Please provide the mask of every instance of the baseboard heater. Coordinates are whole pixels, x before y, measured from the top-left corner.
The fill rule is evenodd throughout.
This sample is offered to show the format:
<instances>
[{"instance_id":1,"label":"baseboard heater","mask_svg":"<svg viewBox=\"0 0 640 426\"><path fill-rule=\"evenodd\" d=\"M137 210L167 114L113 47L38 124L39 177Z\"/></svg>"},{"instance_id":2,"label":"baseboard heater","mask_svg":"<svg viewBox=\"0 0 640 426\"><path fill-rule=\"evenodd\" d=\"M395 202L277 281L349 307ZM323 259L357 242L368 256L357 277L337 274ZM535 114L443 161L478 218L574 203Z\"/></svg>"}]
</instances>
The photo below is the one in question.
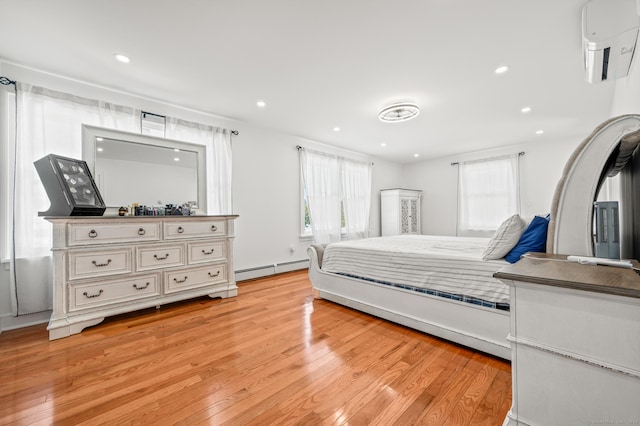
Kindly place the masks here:
<instances>
[{"instance_id":1,"label":"baseboard heater","mask_svg":"<svg viewBox=\"0 0 640 426\"><path fill-rule=\"evenodd\" d=\"M286 272L308 268L309 266L309 259L302 259L293 261L278 263L257 267L244 269L235 271L235 281L241 281L273 275Z\"/></svg>"}]
</instances>

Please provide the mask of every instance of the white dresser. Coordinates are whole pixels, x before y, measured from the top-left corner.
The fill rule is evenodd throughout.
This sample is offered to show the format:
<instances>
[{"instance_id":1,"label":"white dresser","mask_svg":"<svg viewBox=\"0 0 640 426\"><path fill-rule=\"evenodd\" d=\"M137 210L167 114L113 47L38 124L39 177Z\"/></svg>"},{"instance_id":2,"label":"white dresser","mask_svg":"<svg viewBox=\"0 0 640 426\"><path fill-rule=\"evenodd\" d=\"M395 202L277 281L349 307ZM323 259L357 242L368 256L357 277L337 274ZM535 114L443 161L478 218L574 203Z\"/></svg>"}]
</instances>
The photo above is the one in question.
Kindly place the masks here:
<instances>
[{"instance_id":1,"label":"white dresser","mask_svg":"<svg viewBox=\"0 0 640 426\"><path fill-rule=\"evenodd\" d=\"M233 255L234 221L237 215L207 216L46 217L53 225L53 311L48 327L50 341L80 332L86 327L100 323L105 317L204 295L227 298L238 295L234 278Z\"/></svg>"},{"instance_id":2,"label":"white dresser","mask_svg":"<svg viewBox=\"0 0 640 426\"><path fill-rule=\"evenodd\" d=\"M637 424L640 420L640 276L632 270L605 266L582 265L564 261L565 255L536 254L498 271L495 276L511 286L511 320L510 337L512 358L512 406L504 425L562 425Z\"/></svg>"},{"instance_id":3,"label":"white dresser","mask_svg":"<svg viewBox=\"0 0 640 426\"><path fill-rule=\"evenodd\" d=\"M408 234L420 234L420 208L422 191L405 189L386 189L380 191L381 199L381 236L388 236Z\"/></svg>"}]
</instances>

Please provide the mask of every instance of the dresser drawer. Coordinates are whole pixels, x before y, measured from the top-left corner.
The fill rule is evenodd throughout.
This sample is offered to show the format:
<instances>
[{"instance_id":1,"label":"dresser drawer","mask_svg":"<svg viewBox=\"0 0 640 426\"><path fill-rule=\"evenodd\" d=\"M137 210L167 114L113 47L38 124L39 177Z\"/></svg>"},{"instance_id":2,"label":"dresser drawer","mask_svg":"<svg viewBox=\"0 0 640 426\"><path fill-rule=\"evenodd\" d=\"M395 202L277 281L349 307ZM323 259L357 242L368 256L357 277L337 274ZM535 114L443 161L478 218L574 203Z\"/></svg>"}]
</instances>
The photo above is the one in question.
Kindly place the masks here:
<instances>
[{"instance_id":1,"label":"dresser drawer","mask_svg":"<svg viewBox=\"0 0 640 426\"><path fill-rule=\"evenodd\" d=\"M137 258L137 270L140 271L179 266L185 265L185 254L184 245L180 244L181 245L141 247L136 248Z\"/></svg>"},{"instance_id":2,"label":"dresser drawer","mask_svg":"<svg viewBox=\"0 0 640 426\"><path fill-rule=\"evenodd\" d=\"M131 248L121 248L123 249L70 252L68 256L69 258L69 279L71 280L132 272L133 268L131 260Z\"/></svg>"},{"instance_id":3,"label":"dresser drawer","mask_svg":"<svg viewBox=\"0 0 640 426\"><path fill-rule=\"evenodd\" d=\"M206 267L202 267L178 271L165 272L164 289L164 293L169 293L216 284L227 282L227 268L226 264L219 264Z\"/></svg>"},{"instance_id":4,"label":"dresser drawer","mask_svg":"<svg viewBox=\"0 0 640 426\"><path fill-rule=\"evenodd\" d=\"M70 284L69 299L69 310L73 311L124 302L146 298L159 295L159 276L155 274L119 280L104 280L100 282L86 283L76 285Z\"/></svg>"},{"instance_id":5,"label":"dresser drawer","mask_svg":"<svg viewBox=\"0 0 640 426\"><path fill-rule=\"evenodd\" d=\"M197 221L194 220L181 222L175 221L168 221L164 223L164 238L167 240L191 238L206 238L226 235L226 222L223 220Z\"/></svg>"},{"instance_id":6,"label":"dresser drawer","mask_svg":"<svg viewBox=\"0 0 640 426\"><path fill-rule=\"evenodd\" d=\"M157 222L143 222L129 223L123 218L123 223L97 224L70 224L68 233L69 239L69 246L88 245L112 243L151 241L158 241L160 238L160 224Z\"/></svg>"},{"instance_id":7,"label":"dresser drawer","mask_svg":"<svg viewBox=\"0 0 640 426\"><path fill-rule=\"evenodd\" d=\"M207 263L226 259L227 247L227 242L224 240L218 240L205 243L188 243L188 263L191 264Z\"/></svg>"}]
</instances>

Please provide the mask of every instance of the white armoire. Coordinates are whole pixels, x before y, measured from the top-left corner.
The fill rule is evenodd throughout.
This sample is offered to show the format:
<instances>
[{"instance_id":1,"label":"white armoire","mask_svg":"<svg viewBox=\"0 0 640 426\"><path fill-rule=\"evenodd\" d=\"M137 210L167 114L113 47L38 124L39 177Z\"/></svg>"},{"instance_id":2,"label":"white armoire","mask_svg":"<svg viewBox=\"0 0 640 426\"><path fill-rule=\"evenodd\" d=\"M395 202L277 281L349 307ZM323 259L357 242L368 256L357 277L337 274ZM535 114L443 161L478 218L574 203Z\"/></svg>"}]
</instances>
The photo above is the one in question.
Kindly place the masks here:
<instances>
[{"instance_id":1,"label":"white armoire","mask_svg":"<svg viewBox=\"0 0 640 426\"><path fill-rule=\"evenodd\" d=\"M382 236L387 236L409 234L420 234L420 208L422 191L396 188L398 189L386 189L380 191L381 199L381 232Z\"/></svg>"}]
</instances>

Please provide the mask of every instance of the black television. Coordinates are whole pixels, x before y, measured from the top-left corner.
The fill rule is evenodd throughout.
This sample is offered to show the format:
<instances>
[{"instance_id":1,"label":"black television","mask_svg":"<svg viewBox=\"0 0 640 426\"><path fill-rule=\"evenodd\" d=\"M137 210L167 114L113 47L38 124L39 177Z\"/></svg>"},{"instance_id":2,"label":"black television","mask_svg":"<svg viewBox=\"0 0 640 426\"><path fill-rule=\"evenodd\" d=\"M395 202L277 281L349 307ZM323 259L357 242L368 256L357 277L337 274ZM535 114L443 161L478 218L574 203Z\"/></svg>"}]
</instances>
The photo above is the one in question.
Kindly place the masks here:
<instances>
[{"instance_id":1,"label":"black television","mask_svg":"<svg viewBox=\"0 0 640 426\"><path fill-rule=\"evenodd\" d=\"M101 216L107 208L100 194L86 162L53 154L50 154L34 162L36 169L50 201L51 205L47 211L39 212L39 216Z\"/></svg>"}]
</instances>

